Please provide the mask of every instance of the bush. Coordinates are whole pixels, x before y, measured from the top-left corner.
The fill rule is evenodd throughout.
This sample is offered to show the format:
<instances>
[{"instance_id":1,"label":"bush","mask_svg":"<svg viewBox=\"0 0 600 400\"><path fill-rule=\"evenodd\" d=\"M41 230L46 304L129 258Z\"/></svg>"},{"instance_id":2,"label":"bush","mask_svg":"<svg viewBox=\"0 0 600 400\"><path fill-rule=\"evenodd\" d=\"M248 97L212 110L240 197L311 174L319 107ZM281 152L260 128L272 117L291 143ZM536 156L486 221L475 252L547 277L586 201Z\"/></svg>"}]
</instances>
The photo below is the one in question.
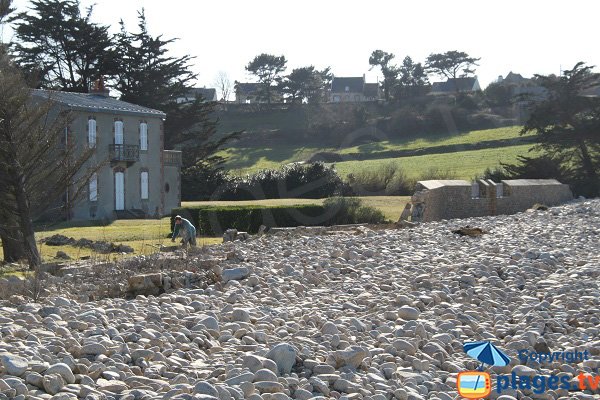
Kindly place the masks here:
<instances>
[{"instance_id":1,"label":"bush","mask_svg":"<svg viewBox=\"0 0 600 400\"><path fill-rule=\"evenodd\" d=\"M181 176L181 196L183 201L206 200L210 199L214 192L219 188L228 185L233 179L227 173L220 169L207 163L200 163L194 166L182 169Z\"/></svg>"},{"instance_id":2,"label":"bush","mask_svg":"<svg viewBox=\"0 0 600 400\"><path fill-rule=\"evenodd\" d=\"M331 215L330 224L336 225L365 223L378 224L386 221L384 214L379 210L369 206L362 205L362 201L360 199L348 197L334 197L325 200L323 204L325 211L328 215Z\"/></svg>"},{"instance_id":3,"label":"bush","mask_svg":"<svg viewBox=\"0 0 600 400\"><path fill-rule=\"evenodd\" d=\"M243 179L235 179L230 182L218 192L213 195L212 199L233 200L275 199L284 198L323 198L338 195L345 195L350 194L349 188L342 180L333 167L326 166L323 162L314 162L316 163L302 164L296 163L284 166L277 170L262 170Z\"/></svg>"},{"instance_id":4,"label":"bush","mask_svg":"<svg viewBox=\"0 0 600 400\"><path fill-rule=\"evenodd\" d=\"M267 207L263 206L206 206L177 208L172 210L171 221L172 229L174 225L174 216L180 215L194 223L199 235L212 236L221 236L225 230L232 228L251 233L257 233L261 225L268 227L323 226L342 224L367 223L381 223L385 221L385 217L379 210L362 205L359 199L353 198L336 197L327 199L323 205L303 205Z\"/></svg>"},{"instance_id":5,"label":"bush","mask_svg":"<svg viewBox=\"0 0 600 400\"><path fill-rule=\"evenodd\" d=\"M418 180L449 180L456 179L456 173L453 171L444 171L437 167L430 167L427 171L421 174Z\"/></svg>"},{"instance_id":6,"label":"bush","mask_svg":"<svg viewBox=\"0 0 600 400\"><path fill-rule=\"evenodd\" d=\"M357 195L406 195L411 194L414 187L415 181L408 178L398 163L392 161L384 164L375 169L365 170L348 175L348 183L353 192Z\"/></svg>"}]
</instances>

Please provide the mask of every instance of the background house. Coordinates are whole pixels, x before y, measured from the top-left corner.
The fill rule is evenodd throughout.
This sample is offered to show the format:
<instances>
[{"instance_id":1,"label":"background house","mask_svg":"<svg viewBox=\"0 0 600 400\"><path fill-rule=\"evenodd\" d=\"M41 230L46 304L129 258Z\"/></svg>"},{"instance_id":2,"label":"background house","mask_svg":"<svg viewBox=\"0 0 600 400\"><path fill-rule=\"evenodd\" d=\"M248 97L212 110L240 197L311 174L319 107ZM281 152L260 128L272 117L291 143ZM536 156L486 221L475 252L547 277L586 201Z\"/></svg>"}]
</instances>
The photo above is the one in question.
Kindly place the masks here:
<instances>
[{"instance_id":1,"label":"background house","mask_svg":"<svg viewBox=\"0 0 600 400\"><path fill-rule=\"evenodd\" d=\"M329 95L329 102L359 102L376 101L382 99L380 87L378 83L365 83L365 76L362 77L333 77L331 88Z\"/></svg>"},{"instance_id":2,"label":"background house","mask_svg":"<svg viewBox=\"0 0 600 400\"><path fill-rule=\"evenodd\" d=\"M462 77L460 78L450 78L445 82L436 82L432 83L430 94L435 95L451 94L459 92L464 93L476 92L481 90L477 77Z\"/></svg>"},{"instance_id":3,"label":"background house","mask_svg":"<svg viewBox=\"0 0 600 400\"><path fill-rule=\"evenodd\" d=\"M505 77L499 76L496 82L496 84L506 89L510 97L512 106L512 111L517 123L523 123L529 118L532 104L546 99L547 95L547 89L539 85L535 79L525 78L520 74L510 71Z\"/></svg>"},{"instance_id":4,"label":"background house","mask_svg":"<svg viewBox=\"0 0 600 400\"><path fill-rule=\"evenodd\" d=\"M235 102L241 104L268 103L265 93L265 85L262 83L242 83L236 81L234 86L235 92ZM271 103L279 103L283 102L283 97L276 86L271 86Z\"/></svg>"},{"instance_id":5,"label":"background house","mask_svg":"<svg viewBox=\"0 0 600 400\"><path fill-rule=\"evenodd\" d=\"M64 199L67 217L78 220L127 218L132 217L161 216L170 213L171 209L180 205L180 178L181 152L163 149L164 138L163 121L166 116L163 112L125 102L109 97L107 90L102 89L91 93L77 93L42 90L33 90L34 99L54 102L58 110L71 110L72 120L65 133L65 140L70 143L74 143L79 152L89 147L94 150L88 164L103 165L92 177L87 185L85 195L74 201L72 193L66 193Z\"/></svg>"},{"instance_id":6,"label":"background house","mask_svg":"<svg viewBox=\"0 0 600 400\"><path fill-rule=\"evenodd\" d=\"M212 88L192 88L183 96L176 99L177 103L185 103L192 102L199 97L201 97L208 102L217 101L217 94L216 89Z\"/></svg>"}]
</instances>

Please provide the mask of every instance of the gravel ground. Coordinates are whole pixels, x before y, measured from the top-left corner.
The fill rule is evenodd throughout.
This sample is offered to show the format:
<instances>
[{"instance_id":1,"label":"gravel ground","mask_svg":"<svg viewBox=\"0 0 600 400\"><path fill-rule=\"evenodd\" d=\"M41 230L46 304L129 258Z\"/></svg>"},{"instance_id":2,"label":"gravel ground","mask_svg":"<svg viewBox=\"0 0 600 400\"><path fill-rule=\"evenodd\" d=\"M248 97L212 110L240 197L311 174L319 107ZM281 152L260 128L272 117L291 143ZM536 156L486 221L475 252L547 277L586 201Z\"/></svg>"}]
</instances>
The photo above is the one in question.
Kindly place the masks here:
<instances>
[{"instance_id":1,"label":"gravel ground","mask_svg":"<svg viewBox=\"0 0 600 400\"><path fill-rule=\"evenodd\" d=\"M553 375L577 386L579 372L600 377L600 200L586 200L544 210L514 215L435 222L407 229L373 231L367 228L317 235L284 233L216 246L195 257L221 276L221 282L202 288L175 289L161 295L81 301L76 289L36 304L4 301L0 310L0 399L266 399L459 399L456 386L457 373L478 367L478 362L463 353L463 342L490 340L512 358L509 366L487 368L494 387L499 374L526 376ZM600 391L555 389L538 393L517 386L488 396L501 399L600 399ZM518 351L537 352L587 351L587 360L541 362L519 360ZM476 237L454 235L450 231L467 225L483 229L487 233Z\"/></svg>"}]
</instances>

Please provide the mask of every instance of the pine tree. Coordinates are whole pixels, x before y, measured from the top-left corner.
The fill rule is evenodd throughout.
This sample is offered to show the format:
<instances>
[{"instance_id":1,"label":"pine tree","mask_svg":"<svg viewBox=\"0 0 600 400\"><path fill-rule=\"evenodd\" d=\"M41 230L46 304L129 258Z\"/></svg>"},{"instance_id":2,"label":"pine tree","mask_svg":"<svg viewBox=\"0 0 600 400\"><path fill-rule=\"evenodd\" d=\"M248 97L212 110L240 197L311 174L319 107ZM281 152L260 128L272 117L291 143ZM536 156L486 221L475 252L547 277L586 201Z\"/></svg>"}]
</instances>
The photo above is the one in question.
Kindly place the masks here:
<instances>
[{"instance_id":1,"label":"pine tree","mask_svg":"<svg viewBox=\"0 0 600 400\"><path fill-rule=\"evenodd\" d=\"M113 75L116 64L115 55L112 46L112 41L108 31L108 27L91 22L92 7L88 8L86 15L81 15L79 0L31 0L32 8L28 11L19 13L10 20L15 23L16 40L11 47L16 62L24 72L29 84L36 87L79 92L88 92L91 83L103 75Z\"/></svg>"}]
</instances>

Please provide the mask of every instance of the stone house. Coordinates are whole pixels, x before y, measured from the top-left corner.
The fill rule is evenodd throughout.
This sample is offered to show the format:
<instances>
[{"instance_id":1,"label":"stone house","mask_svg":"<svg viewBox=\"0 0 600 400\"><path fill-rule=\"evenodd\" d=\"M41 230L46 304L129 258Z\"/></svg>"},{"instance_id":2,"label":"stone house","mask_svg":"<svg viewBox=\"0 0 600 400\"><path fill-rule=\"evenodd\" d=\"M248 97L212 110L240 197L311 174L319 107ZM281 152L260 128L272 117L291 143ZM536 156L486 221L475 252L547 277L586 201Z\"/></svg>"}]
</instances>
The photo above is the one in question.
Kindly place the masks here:
<instances>
[{"instance_id":1,"label":"stone house","mask_svg":"<svg viewBox=\"0 0 600 400\"><path fill-rule=\"evenodd\" d=\"M86 148L94 149L88 165L102 165L87 184L85 195L74 199L75 188L64 194L62 207L67 219L88 220L162 216L170 213L171 209L180 205L180 184L181 151L164 150L164 135L163 122L166 115L162 112L122 101L109 97L108 90L103 88L88 93L78 93L44 90L32 90L34 101L52 101L56 106L56 111L67 110L71 112L72 120L65 132L65 141L75 144L77 151L82 151Z\"/></svg>"},{"instance_id":2,"label":"stone house","mask_svg":"<svg viewBox=\"0 0 600 400\"><path fill-rule=\"evenodd\" d=\"M366 83L364 74L362 77L333 77L329 94L329 102L335 103L342 102L354 102L352 103L375 101L382 99L379 83Z\"/></svg>"},{"instance_id":3,"label":"stone house","mask_svg":"<svg viewBox=\"0 0 600 400\"><path fill-rule=\"evenodd\" d=\"M189 103L194 101L200 97L206 102L212 102L217 101L217 93L215 88L193 88L188 91L182 96L177 98L176 102L180 104L183 103Z\"/></svg>"},{"instance_id":4,"label":"stone house","mask_svg":"<svg viewBox=\"0 0 600 400\"><path fill-rule=\"evenodd\" d=\"M488 180L479 180L473 183L462 180L435 180L419 181L410 202L402 214L401 219L415 221L434 221L444 219L463 218L517 213L527 210L537 203L552 206L564 203L574 199L569 186L552 179L520 179L516 180L504 180L499 183Z\"/></svg>"},{"instance_id":5,"label":"stone house","mask_svg":"<svg viewBox=\"0 0 600 400\"><path fill-rule=\"evenodd\" d=\"M465 93L470 93L478 91L482 91L478 81L478 77L462 77L460 78L450 78L445 82L436 82L432 83L430 94L435 95L453 94L458 92Z\"/></svg>"},{"instance_id":6,"label":"stone house","mask_svg":"<svg viewBox=\"0 0 600 400\"><path fill-rule=\"evenodd\" d=\"M235 103L241 104L268 103L265 93L265 85L262 83L242 83L236 81L234 86L235 94ZM271 103L279 103L283 102L283 97L276 85L271 87Z\"/></svg>"}]
</instances>

